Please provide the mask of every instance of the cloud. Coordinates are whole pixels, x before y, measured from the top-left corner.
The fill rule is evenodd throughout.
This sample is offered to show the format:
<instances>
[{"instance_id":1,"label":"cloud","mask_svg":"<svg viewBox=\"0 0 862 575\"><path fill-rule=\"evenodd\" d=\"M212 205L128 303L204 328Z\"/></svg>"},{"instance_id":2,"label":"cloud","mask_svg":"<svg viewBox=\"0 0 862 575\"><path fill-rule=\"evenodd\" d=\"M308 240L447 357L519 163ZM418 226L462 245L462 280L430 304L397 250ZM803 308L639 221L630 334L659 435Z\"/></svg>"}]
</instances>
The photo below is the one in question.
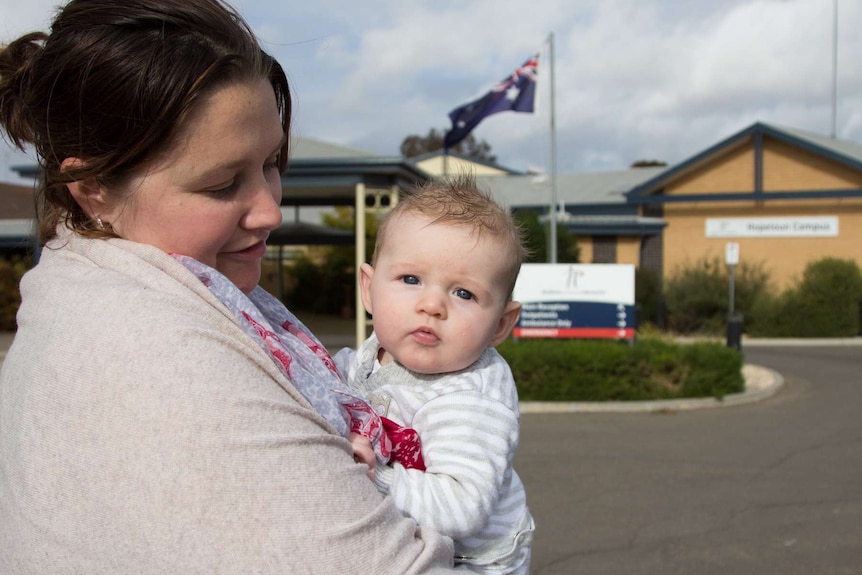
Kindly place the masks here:
<instances>
[{"instance_id":1,"label":"cloud","mask_svg":"<svg viewBox=\"0 0 862 575\"><path fill-rule=\"evenodd\" d=\"M517 168L549 167L550 131L549 65L546 38L554 32L558 170L563 171L621 169L642 158L677 163L759 120L825 133L831 131L833 76L833 3L822 0L478 0L367 0L361 3L345 0L238 0L234 3L287 71L296 98L296 129L302 134L395 156L403 137L449 127L448 111L485 91L539 49L542 53L536 114L498 114L482 122L473 134L488 141L501 163ZM862 23L862 3L839 1L837 130L840 137L862 141L862 101L862 36L855 33ZM3 39L47 21L53 4L40 0L23 5L0 0Z\"/></svg>"}]
</instances>

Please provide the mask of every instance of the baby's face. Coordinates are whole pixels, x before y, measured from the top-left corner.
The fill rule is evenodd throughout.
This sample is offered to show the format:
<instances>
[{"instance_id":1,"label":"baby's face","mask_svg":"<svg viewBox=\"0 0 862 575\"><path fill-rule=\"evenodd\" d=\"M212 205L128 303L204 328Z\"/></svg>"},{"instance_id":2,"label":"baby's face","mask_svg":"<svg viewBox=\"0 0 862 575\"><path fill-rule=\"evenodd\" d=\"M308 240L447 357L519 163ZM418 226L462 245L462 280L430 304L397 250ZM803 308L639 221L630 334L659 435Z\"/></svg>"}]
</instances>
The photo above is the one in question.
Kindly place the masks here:
<instances>
[{"instance_id":1,"label":"baby's face","mask_svg":"<svg viewBox=\"0 0 862 575\"><path fill-rule=\"evenodd\" d=\"M510 327L503 314L517 304L509 303L505 275L507 259L502 244L487 234L478 239L469 227L434 223L427 217L407 213L390 222L382 251L378 255L375 267L363 266L361 280L364 305L373 316L374 329L383 347L397 361L412 371L428 374L452 372L466 368L480 356L483 350L507 337Z\"/></svg>"}]
</instances>

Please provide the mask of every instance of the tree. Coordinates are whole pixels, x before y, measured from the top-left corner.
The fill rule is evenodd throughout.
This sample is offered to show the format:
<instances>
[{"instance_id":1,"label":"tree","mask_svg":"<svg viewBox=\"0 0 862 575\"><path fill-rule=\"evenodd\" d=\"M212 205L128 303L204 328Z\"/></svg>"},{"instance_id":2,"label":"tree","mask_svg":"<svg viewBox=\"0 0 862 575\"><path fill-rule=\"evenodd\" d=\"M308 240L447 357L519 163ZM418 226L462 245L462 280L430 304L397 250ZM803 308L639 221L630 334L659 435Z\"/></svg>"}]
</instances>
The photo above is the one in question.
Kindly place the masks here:
<instances>
[{"instance_id":1,"label":"tree","mask_svg":"<svg viewBox=\"0 0 862 575\"><path fill-rule=\"evenodd\" d=\"M630 167L632 168L651 167L664 167L668 165L667 163L662 161L656 160L639 160L632 163Z\"/></svg>"},{"instance_id":2,"label":"tree","mask_svg":"<svg viewBox=\"0 0 862 575\"><path fill-rule=\"evenodd\" d=\"M354 232L355 226L354 209L346 206L338 206L334 208L334 213L322 213L321 218L324 226ZM376 214L367 212L365 225L366 247L365 261L369 262L375 246L379 222ZM353 268L355 260L355 246L330 246L327 251L328 258L345 263L345 267Z\"/></svg>"},{"instance_id":3,"label":"tree","mask_svg":"<svg viewBox=\"0 0 862 575\"><path fill-rule=\"evenodd\" d=\"M423 136L417 135L409 135L401 142L400 151L403 157L411 158L442 149L445 131L431 128L427 135ZM477 141L473 134L470 134L450 151L469 157L493 163L498 159L491 153L491 146L485 140Z\"/></svg>"},{"instance_id":4,"label":"tree","mask_svg":"<svg viewBox=\"0 0 862 575\"><path fill-rule=\"evenodd\" d=\"M515 211L513 216L525 232L525 246L528 252L526 263L545 263L549 262L548 253L547 238L549 227L549 222L541 223L537 212L531 210ZM580 249L577 243L577 239L565 225L557 225L557 263L580 263Z\"/></svg>"}]
</instances>

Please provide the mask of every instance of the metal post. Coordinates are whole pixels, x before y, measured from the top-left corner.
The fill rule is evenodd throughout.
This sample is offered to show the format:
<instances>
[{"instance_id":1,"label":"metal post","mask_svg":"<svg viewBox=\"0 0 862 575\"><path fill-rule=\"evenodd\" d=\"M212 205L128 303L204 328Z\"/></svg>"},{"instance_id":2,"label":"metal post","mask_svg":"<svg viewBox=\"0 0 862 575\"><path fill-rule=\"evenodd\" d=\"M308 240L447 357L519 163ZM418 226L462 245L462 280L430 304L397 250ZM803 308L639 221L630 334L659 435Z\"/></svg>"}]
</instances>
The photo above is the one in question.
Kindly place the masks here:
<instances>
[{"instance_id":1,"label":"metal post","mask_svg":"<svg viewBox=\"0 0 862 575\"><path fill-rule=\"evenodd\" d=\"M729 265L729 315L733 317L734 311L734 305L735 283L735 265Z\"/></svg>"},{"instance_id":2,"label":"metal post","mask_svg":"<svg viewBox=\"0 0 862 575\"><path fill-rule=\"evenodd\" d=\"M734 308L735 276L735 264L729 264L729 308L727 320L726 346L738 351L742 350L741 340L742 336L743 319L741 314L735 313Z\"/></svg>"},{"instance_id":3,"label":"metal post","mask_svg":"<svg viewBox=\"0 0 862 575\"><path fill-rule=\"evenodd\" d=\"M838 46L838 0L834 0L833 5L833 75L832 98L832 113L831 136L834 140L837 134L837 100Z\"/></svg>"},{"instance_id":4,"label":"metal post","mask_svg":"<svg viewBox=\"0 0 862 575\"><path fill-rule=\"evenodd\" d=\"M557 175L556 160L557 156L556 145L555 114L555 90L554 67L554 35L552 31L548 36L549 46L549 68L550 90L550 133L551 139L550 148L551 198L549 209L550 225L549 252L549 259L550 263L557 263L557 206L558 202L557 189Z\"/></svg>"},{"instance_id":5,"label":"metal post","mask_svg":"<svg viewBox=\"0 0 862 575\"><path fill-rule=\"evenodd\" d=\"M366 208L365 199L366 191L365 184L361 182L355 185L355 243L356 247L355 264L355 289L356 343L357 350L366 338L366 315L362 301L359 280L360 266L364 263L366 247Z\"/></svg>"}]
</instances>

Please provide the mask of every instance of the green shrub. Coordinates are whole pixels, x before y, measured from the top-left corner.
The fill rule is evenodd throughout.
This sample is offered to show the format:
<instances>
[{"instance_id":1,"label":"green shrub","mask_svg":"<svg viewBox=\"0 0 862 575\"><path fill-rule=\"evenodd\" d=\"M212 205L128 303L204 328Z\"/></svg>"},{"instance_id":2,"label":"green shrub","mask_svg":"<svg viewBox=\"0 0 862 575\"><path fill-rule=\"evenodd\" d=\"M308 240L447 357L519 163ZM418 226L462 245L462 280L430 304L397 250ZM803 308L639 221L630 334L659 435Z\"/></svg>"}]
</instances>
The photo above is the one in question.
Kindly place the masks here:
<instances>
[{"instance_id":1,"label":"green shrub","mask_svg":"<svg viewBox=\"0 0 862 575\"><path fill-rule=\"evenodd\" d=\"M524 244L528 255L526 259L526 263L545 263L549 261L547 241L550 224L539 222L539 213L531 210L522 210L513 212L514 218L522 228L524 232ZM572 235L567 226L561 224L556 227L557 249L557 263L580 263L580 249L576 236Z\"/></svg>"},{"instance_id":2,"label":"green shrub","mask_svg":"<svg viewBox=\"0 0 862 575\"><path fill-rule=\"evenodd\" d=\"M19 287L20 279L32 265L31 257L17 255L5 256L0 256L0 331L13 331L17 329L16 316L21 301Z\"/></svg>"},{"instance_id":3,"label":"green shrub","mask_svg":"<svg viewBox=\"0 0 862 575\"><path fill-rule=\"evenodd\" d=\"M523 339L516 341L510 339L498 346L498 350L509 363L517 384L520 399L527 401L621 401L705 397L719 397L744 390L744 381L741 374L742 354L717 343L677 344L661 338L643 338L630 345L616 341Z\"/></svg>"},{"instance_id":4,"label":"green shrub","mask_svg":"<svg viewBox=\"0 0 862 575\"><path fill-rule=\"evenodd\" d=\"M661 280L659 274L652 270L638 267L635 271L635 288L636 320L639 327L648 323L658 325L658 320L657 316L659 301L662 297L661 290Z\"/></svg>"},{"instance_id":5,"label":"green shrub","mask_svg":"<svg viewBox=\"0 0 862 575\"><path fill-rule=\"evenodd\" d=\"M666 283L665 298L668 329L681 334L722 334L725 330L729 308L730 284L728 267L717 258L711 260L704 259L676 270ZM744 262L736 266L734 282L734 311L746 316L760 298L770 294L770 278L762 263L748 263Z\"/></svg>"},{"instance_id":6,"label":"green shrub","mask_svg":"<svg viewBox=\"0 0 862 575\"><path fill-rule=\"evenodd\" d=\"M855 261L832 258L824 258L808 264L798 285L788 289L776 299L763 298L753 310L755 321L749 330L752 335L774 337L850 337L859 334L859 306L862 299L862 273Z\"/></svg>"},{"instance_id":7,"label":"green shrub","mask_svg":"<svg viewBox=\"0 0 862 575\"><path fill-rule=\"evenodd\" d=\"M320 295L322 291L323 279L323 274L320 268L313 263L310 259L304 256L300 256L293 261L291 267L285 273L288 278L288 285L285 291L285 303L288 309L321 312Z\"/></svg>"}]
</instances>

